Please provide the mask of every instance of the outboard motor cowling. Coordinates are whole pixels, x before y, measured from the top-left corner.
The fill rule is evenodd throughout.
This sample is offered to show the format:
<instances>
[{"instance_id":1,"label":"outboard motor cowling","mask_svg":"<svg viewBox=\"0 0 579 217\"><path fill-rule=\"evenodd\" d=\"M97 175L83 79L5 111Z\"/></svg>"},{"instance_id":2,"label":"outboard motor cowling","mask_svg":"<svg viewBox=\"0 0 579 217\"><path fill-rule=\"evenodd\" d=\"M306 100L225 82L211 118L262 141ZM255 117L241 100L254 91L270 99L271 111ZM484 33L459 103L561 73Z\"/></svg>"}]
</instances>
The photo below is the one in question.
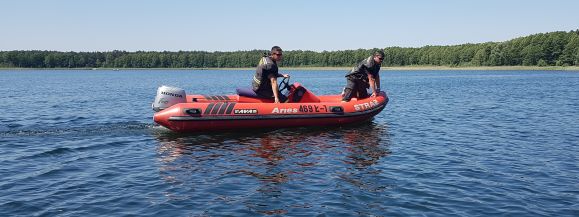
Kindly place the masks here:
<instances>
[{"instance_id":1,"label":"outboard motor cowling","mask_svg":"<svg viewBox=\"0 0 579 217\"><path fill-rule=\"evenodd\" d=\"M152 105L152 109L156 112L160 111L176 104L181 103L185 103L186 101L186 94L184 90L180 88L174 87L164 86L162 86L158 88L157 93L155 100Z\"/></svg>"}]
</instances>

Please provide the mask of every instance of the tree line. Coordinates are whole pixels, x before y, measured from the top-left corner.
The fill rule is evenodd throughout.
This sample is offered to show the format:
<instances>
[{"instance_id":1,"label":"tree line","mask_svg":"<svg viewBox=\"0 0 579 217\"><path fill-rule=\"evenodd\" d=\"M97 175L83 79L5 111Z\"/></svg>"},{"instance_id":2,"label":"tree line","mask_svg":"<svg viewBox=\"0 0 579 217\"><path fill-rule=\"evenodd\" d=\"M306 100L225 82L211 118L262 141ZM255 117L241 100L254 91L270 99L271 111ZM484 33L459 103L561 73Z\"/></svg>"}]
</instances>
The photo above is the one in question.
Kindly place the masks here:
<instances>
[{"instance_id":1,"label":"tree line","mask_svg":"<svg viewBox=\"0 0 579 217\"><path fill-rule=\"evenodd\" d=\"M579 30L566 32L562 31L535 34L502 42L493 42L444 46L426 46L418 48L390 47L384 48L385 56L383 66L518 66L579 66ZM267 50L235 51L229 52L183 51L173 52L165 51L161 52L145 51L130 52L117 50L105 52L68 52L31 50L33 51L0 51L0 67L39 68L230 68L255 67L259 59ZM314 52L298 50L284 51L284 60L281 66L288 67L349 67L371 54L378 48L351 50Z\"/></svg>"}]
</instances>

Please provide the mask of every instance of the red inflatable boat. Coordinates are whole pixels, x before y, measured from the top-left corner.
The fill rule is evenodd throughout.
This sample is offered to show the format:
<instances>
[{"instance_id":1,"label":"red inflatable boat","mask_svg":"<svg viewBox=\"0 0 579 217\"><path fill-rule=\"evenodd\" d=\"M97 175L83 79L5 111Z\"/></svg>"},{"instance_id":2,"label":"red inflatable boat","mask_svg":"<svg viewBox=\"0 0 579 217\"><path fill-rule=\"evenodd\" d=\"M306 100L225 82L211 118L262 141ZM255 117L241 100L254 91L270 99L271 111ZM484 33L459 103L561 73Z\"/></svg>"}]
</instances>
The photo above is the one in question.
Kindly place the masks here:
<instances>
[{"instance_id":1,"label":"red inflatable boat","mask_svg":"<svg viewBox=\"0 0 579 217\"><path fill-rule=\"evenodd\" d=\"M158 89L157 96L153 105L155 122L174 131L181 132L196 132L226 130L235 130L257 128L277 128L311 126L323 126L348 124L368 120L383 110L388 102L388 97L385 92L380 92L378 96L361 99L354 98L349 102L341 102L341 95L329 95L317 96L298 83L290 84L285 78L280 85L280 89L288 99L285 103L275 103L270 99L258 98L251 89L237 89L238 95L186 95L184 91L178 88L163 86Z\"/></svg>"}]
</instances>

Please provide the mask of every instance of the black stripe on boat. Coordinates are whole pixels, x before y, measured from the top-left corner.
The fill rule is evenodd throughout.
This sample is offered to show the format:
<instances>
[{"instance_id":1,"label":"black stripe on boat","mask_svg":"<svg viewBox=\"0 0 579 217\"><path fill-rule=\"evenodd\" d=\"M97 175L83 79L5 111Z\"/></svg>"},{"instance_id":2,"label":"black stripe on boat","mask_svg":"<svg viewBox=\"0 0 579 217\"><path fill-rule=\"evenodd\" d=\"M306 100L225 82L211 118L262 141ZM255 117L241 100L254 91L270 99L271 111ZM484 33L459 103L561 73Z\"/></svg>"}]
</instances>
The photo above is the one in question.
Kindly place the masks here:
<instances>
[{"instance_id":1,"label":"black stripe on boat","mask_svg":"<svg viewBox=\"0 0 579 217\"><path fill-rule=\"evenodd\" d=\"M205 115L209 114L215 103L210 103L207 107L204 113Z\"/></svg>"},{"instance_id":2,"label":"black stripe on boat","mask_svg":"<svg viewBox=\"0 0 579 217\"><path fill-rule=\"evenodd\" d=\"M219 110L218 114L224 114L225 111L229 103L225 102L221 107Z\"/></svg>"},{"instance_id":3,"label":"black stripe on boat","mask_svg":"<svg viewBox=\"0 0 579 217\"><path fill-rule=\"evenodd\" d=\"M219 100L223 101L225 99L221 96L216 96Z\"/></svg>"},{"instance_id":4,"label":"black stripe on boat","mask_svg":"<svg viewBox=\"0 0 579 217\"><path fill-rule=\"evenodd\" d=\"M232 114L231 113L236 103L230 103L227 108L226 112L224 113L228 114Z\"/></svg>"},{"instance_id":5,"label":"black stripe on boat","mask_svg":"<svg viewBox=\"0 0 579 217\"><path fill-rule=\"evenodd\" d=\"M217 114L217 111L218 113L220 107L225 103L222 102L218 102L220 103L216 103L216 104L213 108L211 112L212 115Z\"/></svg>"},{"instance_id":6,"label":"black stripe on boat","mask_svg":"<svg viewBox=\"0 0 579 217\"><path fill-rule=\"evenodd\" d=\"M211 99L214 100L220 100L216 97L218 96L211 96Z\"/></svg>"},{"instance_id":7,"label":"black stripe on boat","mask_svg":"<svg viewBox=\"0 0 579 217\"><path fill-rule=\"evenodd\" d=\"M231 99L229 97L224 95L223 98L228 101Z\"/></svg>"}]
</instances>

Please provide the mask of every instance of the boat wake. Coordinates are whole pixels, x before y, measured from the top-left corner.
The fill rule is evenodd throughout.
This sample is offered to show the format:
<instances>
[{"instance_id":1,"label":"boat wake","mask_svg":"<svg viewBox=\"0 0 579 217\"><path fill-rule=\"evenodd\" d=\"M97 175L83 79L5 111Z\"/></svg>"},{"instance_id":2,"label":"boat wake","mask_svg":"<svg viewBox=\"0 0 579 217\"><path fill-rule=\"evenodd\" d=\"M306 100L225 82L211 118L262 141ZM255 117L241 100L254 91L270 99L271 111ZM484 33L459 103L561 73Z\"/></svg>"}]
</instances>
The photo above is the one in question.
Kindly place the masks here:
<instances>
[{"instance_id":1,"label":"boat wake","mask_svg":"<svg viewBox=\"0 0 579 217\"><path fill-rule=\"evenodd\" d=\"M71 135L96 135L117 134L122 133L124 134L132 132L132 133L147 132L147 133L151 130L155 130L158 128L163 128L158 125L152 123L130 122L119 122L117 123L108 123L91 125L87 126L77 127L67 127L59 128L61 127L38 129L15 129L0 131L0 137L12 137L16 136L20 137L27 136L48 136Z\"/></svg>"}]
</instances>

